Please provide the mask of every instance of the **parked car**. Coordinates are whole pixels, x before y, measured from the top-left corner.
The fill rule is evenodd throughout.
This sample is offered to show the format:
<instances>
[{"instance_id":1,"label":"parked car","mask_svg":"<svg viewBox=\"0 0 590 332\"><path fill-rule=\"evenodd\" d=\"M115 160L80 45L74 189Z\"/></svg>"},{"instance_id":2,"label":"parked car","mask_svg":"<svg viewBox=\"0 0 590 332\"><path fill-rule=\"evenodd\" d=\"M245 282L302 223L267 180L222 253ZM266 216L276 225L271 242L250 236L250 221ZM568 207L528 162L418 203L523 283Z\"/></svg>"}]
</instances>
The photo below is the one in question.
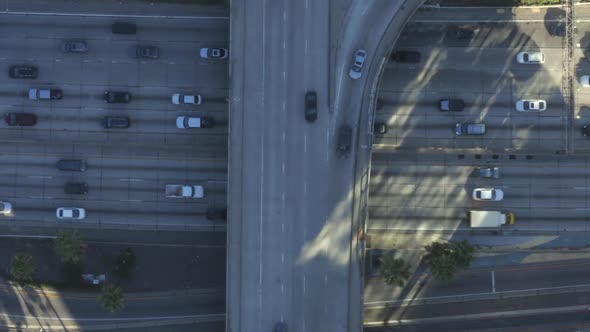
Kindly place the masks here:
<instances>
[{"instance_id":1,"label":"parked car","mask_svg":"<svg viewBox=\"0 0 590 332\"><path fill-rule=\"evenodd\" d=\"M172 103L176 105L185 104L200 105L202 102L202 97L199 95L188 95L176 93L172 95Z\"/></svg>"},{"instance_id":2,"label":"parked car","mask_svg":"<svg viewBox=\"0 0 590 332\"><path fill-rule=\"evenodd\" d=\"M503 198L503 192L501 189L491 188L477 188L473 190L472 197L474 200L481 201L501 201Z\"/></svg>"},{"instance_id":3,"label":"parked car","mask_svg":"<svg viewBox=\"0 0 590 332\"><path fill-rule=\"evenodd\" d=\"M201 58L210 59L223 59L227 58L228 54L228 50L224 48L201 48L200 51L200 56Z\"/></svg>"},{"instance_id":4,"label":"parked car","mask_svg":"<svg viewBox=\"0 0 590 332\"><path fill-rule=\"evenodd\" d=\"M7 125L12 126L34 126L37 122L37 117L35 114L29 113L20 113L10 112L5 115L5 121Z\"/></svg>"},{"instance_id":5,"label":"parked car","mask_svg":"<svg viewBox=\"0 0 590 332\"><path fill-rule=\"evenodd\" d=\"M111 27L113 35L114 34L136 34L137 30L137 27L135 23L119 22L115 22L117 23L113 23Z\"/></svg>"},{"instance_id":6,"label":"parked car","mask_svg":"<svg viewBox=\"0 0 590 332\"><path fill-rule=\"evenodd\" d=\"M447 31L447 38L451 39L462 40L468 40L473 39L475 31L469 28L458 27L460 26L452 25Z\"/></svg>"},{"instance_id":7,"label":"parked car","mask_svg":"<svg viewBox=\"0 0 590 332\"><path fill-rule=\"evenodd\" d=\"M439 110L442 111L460 112L464 110L464 101L460 99L443 99L439 100Z\"/></svg>"},{"instance_id":8,"label":"parked car","mask_svg":"<svg viewBox=\"0 0 590 332\"><path fill-rule=\"evenodd\" d=\"M520 100L516 102L516 110L520 112L538 112L545 111L547 106L545 100L535 99L532 99L528 100Z\"/></svg>"},{"instance_id":9,"label":"parked car","mask_svg":"<svg viewBox=\"0 0 590 332\"><path fill-rule=\"evenodd\" d=\"M485 135L486 131L486 125L482 123L457 123L455 127L455 134L458 135Z\"/></svg>"},{"instance_id":10,"label":"parked car","mask_svg":"<svg viewBox=\"0 0 590 332\"><path fill-rule=\"evenodd\" d=\"M421 54L417 51L396 51L392 53L391 57L390 57L392 61L403 63L419 63L421 60Z\"/></svg>"},{"instance_id":11,"label":"parked car","mask_svg":"<svg viewBox=\"0 0 590 332\"><path fill-rule=\"evenodd\" d=\"M352 79L359 79L362 75L362 71L366 57L367 54L365 50L361 49L358 49L355 53L353 60L353 62L350 68L349 75Z\"/></svg>"},{"instance_id":12,"label":"parked car","mask_svg":"<svg viewBox=\"0 0 590 332\"><path fill-rule=\"evenodd\" d=\"M317 121L316 120L318 116L317 105L317 95L315 91L308 91L305 95L305 117L306 121L311 122Z\"/></svg>"},{"instance_id":13,"label":"parked car","mask_svg":"<svg viewBox=\"0 0 590 332\"><path fill-rule=\"evenodd\" d=\"M28 95L30 100L57 100L62 99L63 95L62 90L58 89L44 89L30 88L29 91Z\"/></svg>"},{"instance_id":14,"label":"parked car","mask_svg":"<svg viewBox=\"0 0 590 332\"><path fill-rule=\"evenodd\" d=\"M0 201L0 214L7 215L12 213L12 204L9 202L4 201Z\"/></svg>"},{"instance_id":15,"label":"parked car","mask_svg":"<svg viewBox=\"0 0 590 332\"><path fill-rule=\"evenodd\" d=\"M589 136L590 136L590 125L584 125L582 128L582 135L586 137Z\"/></svg>"},{"instance_id":16,"label":"parked car","mask_svg":"<svg viewBox=\"0 0 590 332\"><path fill-rule=\"evenodd\" d=\"M61 207L56 210L56 215L58 219L64 219L81 220L85 219L86 216L86 212L84 208L66 207Z\"/></svg>"},{"instance_id":17,"label":"parked car","mask_svg":"<svg viewBox=\"0 0 590 332\"><path fill-rule=\"evenodd\" d=\"M158 47L157 46L153 46L137 45L139 46L131 47L129 50L129 56L133 58L156 59L158 59L160 55L160 51Z\"/></svg>"},{"instance_id":18,"label":"parked car","mask_svg":"<svg viewBox=\"0 0 590 332\"><path fill-rule=\"evenodd\" d=\"M106 91L104 94L104 101L107 103L129 103L131 100L131 95L129 92L115 91Z\"/></svg>"},{"instance_id":19,"label":"parked car","mask_svg":"<svg viewBox=\"0 0 590 332\"><path fill-rule=\"evenodd\" d=\"M583 88L584 87L590 87L590 75L584 75L580 77L580 82Z\"/></svg>"},{"instance_id":20,"label":"parked car","mask_svg":"<svg viewBox=\"0 0 590 332\"><path fill-rule=\"evenodd\" d=\"M14 65L10 67L9 71L9 75L11 78L30 79L34 79L38 77L38 69L36 66L28 65Z\"/></svg>"},{"instance_id":21,"label":"parked car","mask_svg":"<svg viewBox=\"0 0 590 332\"><path fill-rule=\"evenodd\" d=\"M525 64L541 64L545 62L545 58L543 53L541 52L519 52L516 57L518 63Z\"/></svg>"},{"instance_id":22,"label":"parked car","mask_svg":"<svg viewBox=\"0 0 590 332\"><path fill-rule=\"evenodd\" d=\"M194 117L182 116L178 116L176 120L176 124L177 128L181 129L196 128L212 128L214 125L214 119L209 117Z\"/></svg>"},{"instance_id":23,"label":"parked car","mask_svg":"<svg viewBox=\"0 0 590 332\"><path fill-rule=\"evenodd\" d=\"M75 194L82 195L87 194L88 190L88 185L87 183L79 182L67 182L64 186L64 192L67 194Z\"/></svg>"},{"instance_id":24,"label":"parked car","mask_svg":"<svg viewBox=\"0 0 590 332\"><path fill-rule=\"evenodd\" d=\"M71 171L84 172L86 169L86 161L82 159L60 159L56 164L56 166L59 170L64 171Z\"/></svg>"},{"instance_id":25,"label":"parked car","mask_svg":"<svg viewBox=\"0 0 590 332\"><path fill-rule=\"evenodd\" d=\"M387 133L388 129L387 124L383 122L375 122L374 125L373 132L374 134L383 135Z\"/></svg>"},{"instance_id":26,"label":"parked car","mask_svg":"<svg viewBox=\"0 0 590 332\"><path fill-rule=\"evenodd\" d=\"M75 53L83 53L88 51L88 45L86 41L82 40L69 40L64 42L62 49L64 52Z\"/></svg>"},{"instance_id":27,"label":"parked car","mask_svg":"<svg viewBox=\"0 0 590 332\"><path fill-rule=\"evenodd\" d=\"M481 167L483 168L479 168L479 174L481 178L492 178L496 179L500 177L500 171L498 167Z\"/></svg>"},{"instance_id":28,"label":"parked car","mask_svg":"<svg viewBox=\"0 0 590 332\"><path fill-rule=\"evenodd\" d=\"M337 154L339 158L347 158L350 153L352 141L352 128L347 125L341 125L338 131Z\"/></svg>"},{"instance_id":29,"label":"parked car","mask_svg":"<svg viewBox=\"0 0 590 332\"><path fill-rule=\"evenodd\" d=\"M227 209L225 208L208 208L206 212L206 216L208 220L214 221L216 220L223 221L227 220Z\"/></svg>"},{"instance_id":30,"label":"parked car","mask_svg":"<svg viewBox=\"0 0 590 332\"><path fill-rule=\"evenodd\" d=\"M128 117L116 116L106 116L102 119L101 123L103 127L107 129L112 128L122 128L122 129L131 127L130 126L130 120Z\"/></svg>"}]
</instances>

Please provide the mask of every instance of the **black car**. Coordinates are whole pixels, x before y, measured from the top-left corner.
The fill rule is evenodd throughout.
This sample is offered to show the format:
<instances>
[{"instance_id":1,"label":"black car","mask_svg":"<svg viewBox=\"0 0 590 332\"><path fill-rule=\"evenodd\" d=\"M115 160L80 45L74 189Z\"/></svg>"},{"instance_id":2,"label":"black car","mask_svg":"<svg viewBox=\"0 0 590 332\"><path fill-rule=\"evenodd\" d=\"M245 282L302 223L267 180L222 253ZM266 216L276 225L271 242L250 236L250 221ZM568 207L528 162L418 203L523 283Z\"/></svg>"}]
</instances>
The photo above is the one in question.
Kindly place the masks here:
<instances>
[{"instance_id":1,"label":"black car","mask_svg":"<svg viewBox=\"0 0 590 332\"><path fill-rule=\"evenodd\" d=\"M208 220L214 221L219 220L219 221L223 221L227 220L227 209L225 208L208 208L206 212L206 216Z\"/></svg>"},{"instance_id":2,"label":"black car","mask_svg":"<svg viewBox=\"0 0 590 332\"><path fill-rule=\"evenodd\" d=\"M101 123L104 128L129 128L130 124L130 119L127 117L107 116L102 119Z\"/></svg>"},{"instance_id":3,"label":"black car","mask_svg":"<svg viewBox=\"0 0 590 332\"><path fill-rule=\"evenodd\" d=\"M376 122L374 125L374 134L376 134L383 135L387 133L388 129L387 124L383 122Z\"/></svg>"},{"instance_id":4,"label":"black car","mask_svg":"<svg viewBox=\"0 0 590 332\"><path fill-rule=\"evenodd\" d=\"M136 24L132 23L120 22L116 22L118 23L113 23L111 27L112 29L112 33L115 34L136 34L137 30L137 28Z\"/></svg>"},{"instance_id":5,"label":"black car","mask_svg":"<svg viewBox=\"0 0 590 332\"><path fill-rule=\"evenodd\" d=\"M338 134L337 153L340 158L347 158L350 153L352 141L352 128L346 125L342 125L339 129Z\"/></svg>"},{"instance_id":6,"label":"black car","mask_svg":"<svg viewBox=\"0 0 590 332\"><path fill-rule=\"evenodd\" d=\"M584 125L582 128L582 134L585 138L586 137L590 136L590 125Z\"/></svg>"},{"instance_id":7,"label":"black car","mask_svg":"<svg viewBox=\"0 0 590 332\"><path fill-rule=\"evenodd\" d=\"M115 91L106 91L104 94L104 101L107 103L129 103L131 99L131 95L129 92Z\"/></svg>"},{"instance_id":8,"label":"black car","mask_svg":"<svg viewBox=\"0 0 590 332\"><path fill-rule=\"evenodd\" d=\"M34 126L37 122L37 118L35 114L29 113L20 113L10 112L5 115L5 121L7 125L12 126Z\"/></svg>"},{"instance_id":9,"label":"black car","mask_svg":"<svg viewBox=\"0 0 590 332\"><path fill-rule=\"evenodd\" d=\"M443 99L439 100L439 110L442 111L460 112L464 110L464 101L460 99Z\"/></svg>"},{"instance_id":10,"label":"black car","mask_svg":"<svg viewBox=\"0 0 590 332\"><path fill-rule=\"evenodd\" d=\"M317 95L315 91L310 91L305 94L305 119L309 122L314 122L317 118L318 114L317 107Z\"/></svg>"},{"instance_id":11,"label":"black car","mask_svg":"<svg viewBox=\"0 0 590 332\"><path fill-rule=\"evenodd\" d=\"M453 26L448 30L447 31L447 36L449 39L464 40L471 40L474 36L474 31L468 28L461 28L457 26Z\"/></svg>"},{"instance_id":12,"label":"black car","mask_svg":"<svg viewBox=\"0 0 590 332\"><path fill-rule=\"evenodd\" d=\"M86 183L71 182L67 182L64 186L64 192L67 194L77 194L82 195L87 194L88 190L88 184Z\"/></svg>"},{"instance_id":13,"label":"black car","mask_svg":"<svg viewBox=\"0 0 590 332\"><path fill-rule=\"evenodd\" d=\"M419 52L415 51L397 51L393 53L392 52L391 59L396 62L413 63L419 63L421 60L421 56Z\"/></svg>"},{"instance_id":14,"label":"black car","mask_svg":"<svg viewBox=\"0 0 590 332\"><path fill-rule=\"evenodd\" d=\"M10 67L9 71L9 75L11 78L32 79L37 78L38 76L38 69L36 66L24 65L15 65Z\"/></svg>"},{"instance_id":15,"label":"black car","mask_svg":"<svg viewBox=\"0 0 590 332\"><path fill-rule=\"evenodd\" d=\"M136 46L129 49L129 56L133 58L137 58L158 59L159 57L159 48L155 46Z\"/></svg>"}]
</instances>

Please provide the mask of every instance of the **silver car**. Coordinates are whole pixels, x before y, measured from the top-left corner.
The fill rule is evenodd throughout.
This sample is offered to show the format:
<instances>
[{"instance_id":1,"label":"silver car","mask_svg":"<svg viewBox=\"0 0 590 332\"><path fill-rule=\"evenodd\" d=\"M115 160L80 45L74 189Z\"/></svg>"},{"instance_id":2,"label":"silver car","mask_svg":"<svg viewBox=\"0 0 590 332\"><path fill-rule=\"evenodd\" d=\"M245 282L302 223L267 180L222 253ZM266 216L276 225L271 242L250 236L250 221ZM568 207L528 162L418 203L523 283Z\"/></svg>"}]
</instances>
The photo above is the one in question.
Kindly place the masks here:
<instances>
[{"instance_id":1,"label":"silver car","mask_svg":"<svg viewBox=\"0 0 590 332\"><path fill-rule=\"evenodd\" d=\"M477 201L501 201L503 198L503 192L501 189L491 188L478 188L474 189L472 194L472 198Z\"/></svg>"},{"instance_id":2,"label":"silver car","mask_svg":"<svg viewBox=\"0 0 590 332\"><path fill-rule=\"evenodd\" d=\"M366 51L362 49L358 49L355 54L353 61L353 62L350 68L349 75L352 79L359 79L362 75L362 71L364 63L366 59L366 55L367 55Z\"/></svg>"},{"instance_id":3,"label":"silver car","mask_svg":"<svg viewBox=\"0 0 590 332\"><path fill-rule=\"evenodd\" d=\"M517 111L522 112L538 112L545 111L547 107L547 104L545 100L535 99L531 99L527 100L520 100L516 102L515 106Z\"/></svg>"},{"instance_id":4,"label":"silver car","mask_svg":"<svg viewBox=\"0 0 590 332\"><path fill-rule=\"evenodd\" d=\"M541 52L519 52L516 58L518 63L525 64L541 64L545 62L545 58L543 53Z\"/></svg>"}]
</instances>

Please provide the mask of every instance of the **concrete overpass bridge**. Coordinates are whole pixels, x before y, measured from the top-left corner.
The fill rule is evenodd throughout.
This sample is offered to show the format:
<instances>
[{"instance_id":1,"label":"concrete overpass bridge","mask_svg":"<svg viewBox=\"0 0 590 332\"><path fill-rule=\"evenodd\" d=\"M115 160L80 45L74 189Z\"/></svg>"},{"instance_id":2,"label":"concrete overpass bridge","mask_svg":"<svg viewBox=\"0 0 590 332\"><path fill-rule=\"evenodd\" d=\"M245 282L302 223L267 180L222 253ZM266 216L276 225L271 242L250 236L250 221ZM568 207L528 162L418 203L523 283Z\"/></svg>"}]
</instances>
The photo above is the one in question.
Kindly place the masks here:
<instances>
[{"instance_id":1,"label":"concrete overpass bridge","mask_svg":"<svg viewBox=\"0 0 590 332\"><path fill-rule=\"evenodd\" d=\"M362 330L364 235L375 100L383 67L404 25L421 4L423 0L347 0L301 1L250 0L231 2L230 55L229 198L227 293L227 332L270 332L280 322L284 322L290 331L333 332ZM335 153L338 127L345 124L354 128L353 151L347 159L339 159ZM360 47L369 53L360 80L350 80L348 73L353 54ZM304 120L304 93L312 90L317 92L319 116L314 124Z\"/></svg>"}]
</instances>

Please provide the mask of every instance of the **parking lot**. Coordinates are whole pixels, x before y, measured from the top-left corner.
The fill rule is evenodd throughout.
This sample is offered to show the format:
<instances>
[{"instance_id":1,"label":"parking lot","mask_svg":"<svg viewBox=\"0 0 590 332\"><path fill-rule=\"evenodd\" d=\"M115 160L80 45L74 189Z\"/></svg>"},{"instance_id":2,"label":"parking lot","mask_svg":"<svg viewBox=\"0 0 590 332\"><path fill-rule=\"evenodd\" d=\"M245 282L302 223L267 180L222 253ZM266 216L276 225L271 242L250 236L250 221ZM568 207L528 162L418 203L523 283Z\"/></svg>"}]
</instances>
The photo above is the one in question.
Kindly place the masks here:
<instances>
[{"instance_id":1,"label":"parking lot","mask_svg":"<svg viewBox=\"0 0 590 332\"><path fill-rule=\"evenodd\" d=\"M129 20L137 26L137 34L113 34L111 23L127 20L97 17L69 17L56 20L49 16L17 16L5 15L0 33L0 61L6 72L4 80L0 80L1 107L3 113L34 114L37 119L35 126L3 126L0 131L2 175L1 198L13 204L13 213L0 217L6 223L50 226L57 222L56 209L60 207L85 208L87 217L81 221L61 220L62 223L79 223L93 227L139 227L165 229L201 229L214 223L204 217L209 207L225 207L227 179L227 110L228 66L227 59L205 59L200 56L200 48L227 48L229 27L226 21L183 20L136 18ZM166 184L187 184L204 186L204 198L165 198L164 189ZM213 118L214 128L177 128L178 116ZM16 79L8 77L8 70L13 64L38 67L38 77L34 79ZM62 90L63 98L54 100L29 100L30 88ZM61 171L55 167L59 159L85 160L88 168L83 172ZM202 105L174 105L171 98L175 93L202 96ZM158 58L135 58L131 56L137 46L156 46L160 52ZM106 103L103 96L106 91L128 92L131 96L129 103ZM84 195L65 194L64 189L65 182L88 183L88 193ZM89 51L69 53L62 51L66 40L84 40ZM129 128L104 128L103 121L106 116L128 119Z\"/></svg>"}]
</instances>

